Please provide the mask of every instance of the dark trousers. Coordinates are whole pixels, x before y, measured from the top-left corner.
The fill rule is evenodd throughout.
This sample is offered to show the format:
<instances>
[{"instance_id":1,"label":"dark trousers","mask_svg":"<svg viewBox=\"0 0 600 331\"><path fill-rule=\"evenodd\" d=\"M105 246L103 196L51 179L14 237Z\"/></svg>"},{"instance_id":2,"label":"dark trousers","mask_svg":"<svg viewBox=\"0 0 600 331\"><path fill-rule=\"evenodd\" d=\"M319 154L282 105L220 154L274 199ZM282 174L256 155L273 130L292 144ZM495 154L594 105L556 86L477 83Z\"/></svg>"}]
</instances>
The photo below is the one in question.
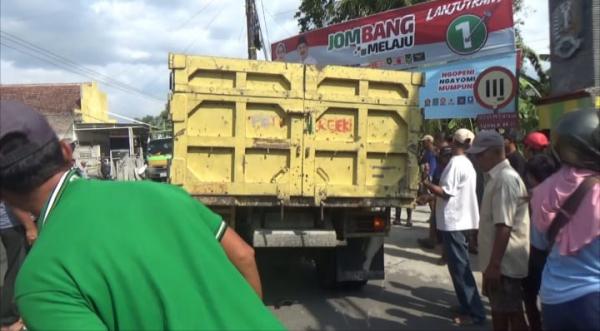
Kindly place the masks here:
<instances>
[{"instance_id":1,"label":"dark trousers","mask_svg":"<svg viewBox=\"0 0 600 331\"><path fill-rule=\"evenodd\" d=\"M537 300L541 284L542 274L548 253L533 246L530 247L528 276L522 280L523 292L523 297L526 312L530 326L530 331L542 331L541 315L537 305Z\"/></svg>"},{"instance_id":2,"label":"dark trousers","mask_svg":"<svg viewBox=\"0 0 600 331\"><path fill-rule=\"evenodd\" d=\"M447 256L447 265L461 310L461 314L468 315L473 319L478 322L485 320L485 312L477 287L470 265L467 241L463 231L441 231L444 246Z\"/></svg>"},{"instance_id":3,"label":"dark trousers","mask_svg":"<svg viewBox=\"0 0 600 331\"><path fill-rule=\"evenodd\" d=\"M574 331L600 330L600 291L598 291L564 303L553 305L542 304L542 308L543 318L542 322L544 331L553 331L557 330Z\"/></svg>"},{"instance_id":4,"label":"dark trousers","mask_svg":"<svg viewBox=\"0 0 600 331\"><path fill-rule=\"evenodd\" d=\"M20 317L18 313L14 298L14 287L17 274L25 258L27 250L27 245L25 231L21 225L16 227L0 230L0 238L5 248L7 260L7 268L2 288L0 291L0 321L3 326L12 324L17 321Z\"/></svg>"}]
</instances>

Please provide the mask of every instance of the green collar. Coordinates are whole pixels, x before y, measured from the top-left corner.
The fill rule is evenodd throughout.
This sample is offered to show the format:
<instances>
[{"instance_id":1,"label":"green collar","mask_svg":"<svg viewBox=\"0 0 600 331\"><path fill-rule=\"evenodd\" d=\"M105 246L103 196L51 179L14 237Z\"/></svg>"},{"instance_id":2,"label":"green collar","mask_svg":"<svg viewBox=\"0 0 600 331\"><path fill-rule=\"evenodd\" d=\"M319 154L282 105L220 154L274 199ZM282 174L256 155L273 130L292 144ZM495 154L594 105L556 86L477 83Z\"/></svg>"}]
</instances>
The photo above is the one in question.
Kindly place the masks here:
<instances>
[{"instance_id":1,"label":"green collar","mask_svg":"<svg viewBox=\"0 0 600 331\"><path fill-rule=\"evenodd\" d=\"M38 226L41 230L45 224L49 214L58 202L62 194L68 185L70 183L75 180L80 178L80 177L75 169L71 169L63 174L60 179L58 183L51 193L46 203L39 216L38 222Z\"/></svg>"}]
</instances>

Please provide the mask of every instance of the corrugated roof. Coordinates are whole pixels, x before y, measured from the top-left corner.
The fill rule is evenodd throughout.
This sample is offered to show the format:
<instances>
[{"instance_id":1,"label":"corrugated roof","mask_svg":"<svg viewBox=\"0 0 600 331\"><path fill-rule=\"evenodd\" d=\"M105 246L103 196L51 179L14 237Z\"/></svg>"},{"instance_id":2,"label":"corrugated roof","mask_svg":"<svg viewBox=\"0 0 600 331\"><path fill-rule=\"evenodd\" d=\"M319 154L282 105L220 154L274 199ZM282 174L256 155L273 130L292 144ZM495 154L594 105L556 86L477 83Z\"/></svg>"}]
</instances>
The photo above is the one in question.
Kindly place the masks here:
<instances>
[{"instance_id":1,"label":"corrugated roof","mask_svg":"<svg viewBox=\"0 0 600 331\"><path fill-rule=\"evenodd\" d=\"M50 115L59 114L73 114L74 110L81 108L81 87L82 83L76 83L74 84L20 84L0 85L0 100L13 100L20 101L34 108L44 114Z\"/></svg>"}]
</instances>

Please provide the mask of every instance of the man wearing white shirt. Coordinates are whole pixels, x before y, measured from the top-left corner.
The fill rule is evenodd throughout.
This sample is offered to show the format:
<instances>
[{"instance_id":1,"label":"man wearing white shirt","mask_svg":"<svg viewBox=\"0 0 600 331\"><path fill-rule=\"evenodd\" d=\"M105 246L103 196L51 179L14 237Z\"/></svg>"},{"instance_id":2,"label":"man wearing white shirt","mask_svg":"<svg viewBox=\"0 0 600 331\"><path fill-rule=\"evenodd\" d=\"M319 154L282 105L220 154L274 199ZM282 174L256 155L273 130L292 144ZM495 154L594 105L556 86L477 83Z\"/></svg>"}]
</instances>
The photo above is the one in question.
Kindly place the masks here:
<instances>
[{"instance_id":1,"label":"man wearing white shirt","mask_svg":"<svg viewBox=\"0 0 600 331\"><path fill-rule=\"evenodd\" d=\"M483 324L485 320L485 312L470 265L468 246L464 231L478 229L479 221L479 213L476 192L476 185L477 177L476 172L470 160L466 157L465 152L469 147L474 138L474 133L464 128L456 131L453 137L453 156L442 174L439 186L431 184L428 180L423 183L436 198L436 216L438 217L437 226L442 235L444 247L447 253L448 267L460 307L459 315L454 318L454 322L461 325L468 324Z\"/></svg>"}]
</instances>

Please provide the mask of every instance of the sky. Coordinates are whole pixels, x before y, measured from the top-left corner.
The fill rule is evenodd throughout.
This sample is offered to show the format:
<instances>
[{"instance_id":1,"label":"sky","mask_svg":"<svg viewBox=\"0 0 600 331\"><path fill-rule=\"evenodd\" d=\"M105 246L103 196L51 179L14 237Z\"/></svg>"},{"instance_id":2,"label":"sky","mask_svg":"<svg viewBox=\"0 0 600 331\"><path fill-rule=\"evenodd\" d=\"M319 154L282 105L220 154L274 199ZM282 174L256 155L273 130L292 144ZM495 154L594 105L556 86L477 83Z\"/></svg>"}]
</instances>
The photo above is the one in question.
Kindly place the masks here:
<instances>
[{"instance_id":1,"label":"sky","mask_svg":"<svg viewBox=\"0 0 600 331\"><path fill-rule=\"evenodd\" d=\"M138 118L148 115L156 115L166 108L169 86L169 72L167 62L169 52L241 58L247 58L244 0L57 0L1 0L0 5L0 30L2 34L0 49L0 84L32 83L61 83L99 81L100 88L109 95L109 111L129 117ZM294 14L301 0L256 0L259 16L269 41L277 41L297 34L299 30ZM547 0L525 0L525 24L522 29L526 43L539 52L547 55L549 46ZM14 51L15 47L27 52ZM265 58L260 51L259 59Z\"/></svg>"}]
</instances>

